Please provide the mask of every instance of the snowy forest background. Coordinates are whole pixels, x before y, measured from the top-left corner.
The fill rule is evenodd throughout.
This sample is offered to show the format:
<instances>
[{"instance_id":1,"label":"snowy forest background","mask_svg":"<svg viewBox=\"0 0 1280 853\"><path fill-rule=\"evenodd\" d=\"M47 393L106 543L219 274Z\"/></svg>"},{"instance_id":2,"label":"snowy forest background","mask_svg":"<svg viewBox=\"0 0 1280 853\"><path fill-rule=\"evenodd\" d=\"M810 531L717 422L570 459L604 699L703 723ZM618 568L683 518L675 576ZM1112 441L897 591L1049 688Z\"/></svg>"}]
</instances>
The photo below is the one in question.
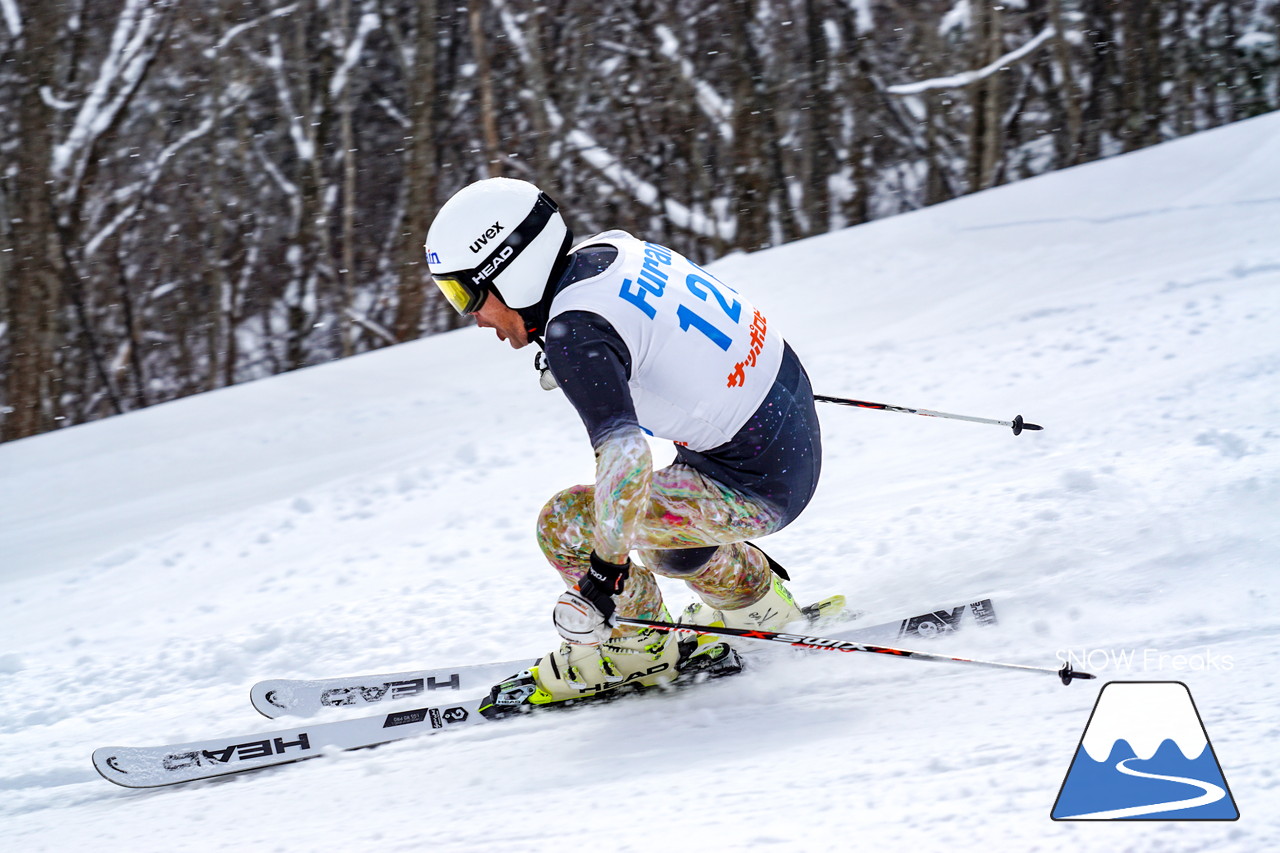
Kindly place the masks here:
<instances>
[{"instance_id":1,"label":"snowy forest background","mask_svg":"<svg viewBox=\"0 0 1280 853\"><path fill-rule=\"evenodd\" d=\"M977 190L1155 143L1280 108L1280 0L593 0L259 0L0 0L0 440L10 440L446 330L459 322L426 280L421 246L435 209L460 186L501 174L535 181L562 202L578 235L619 226L707 261L736 250L749 251L951 199Z\"/></svg>"}]
</instances>

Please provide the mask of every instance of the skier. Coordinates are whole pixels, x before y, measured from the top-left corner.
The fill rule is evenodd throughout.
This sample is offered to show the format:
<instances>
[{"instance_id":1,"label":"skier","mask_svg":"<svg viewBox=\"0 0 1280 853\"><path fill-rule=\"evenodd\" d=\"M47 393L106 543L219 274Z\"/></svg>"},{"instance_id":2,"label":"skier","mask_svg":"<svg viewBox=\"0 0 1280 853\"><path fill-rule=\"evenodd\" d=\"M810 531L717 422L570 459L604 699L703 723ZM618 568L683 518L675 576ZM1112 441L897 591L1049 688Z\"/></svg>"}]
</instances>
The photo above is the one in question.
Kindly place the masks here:
<instances>
[{"instance_id":1,"label":"skier","mask_svg":"<svg viewBox=\"0 0 1280 853\"><path fill-rule=\"evenodd\" d=\"M681 618L694 624L777 630L804 617L779 577L782 568L747 540L783 529L803 511L816 489L821 460L820 434L809 377L782 335L742 294L673 250L613 229L575 244L553 199L528 182L494 177L468 185L443 205L429 231L425 253L433 280L453 307L519 350L532 342L543 346L548 370L582 418L596 454L596 483L568 488L552 497L538 516L537 543L568 588L554 604L553 622L565 642L531 668L494 688L487 713L588 697L627 683L651 687L691 670L737 671L737 655L725 643L677 638L670 632L614 625L615 616L669 620L654 574L683 580L700 598ZM675 442L675 464L655 471L645 433Z\"/></svg>"}]
</instances>

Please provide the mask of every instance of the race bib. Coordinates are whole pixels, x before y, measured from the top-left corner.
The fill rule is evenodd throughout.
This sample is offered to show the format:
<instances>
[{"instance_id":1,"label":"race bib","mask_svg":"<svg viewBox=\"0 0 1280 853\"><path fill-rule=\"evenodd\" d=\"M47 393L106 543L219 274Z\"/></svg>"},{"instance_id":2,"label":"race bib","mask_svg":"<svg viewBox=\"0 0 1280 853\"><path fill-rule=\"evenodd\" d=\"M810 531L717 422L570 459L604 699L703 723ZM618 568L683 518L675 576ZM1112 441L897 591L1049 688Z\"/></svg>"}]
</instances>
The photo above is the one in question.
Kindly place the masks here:
<instances>
[{"instance_id":1,"label":"race bib","mask_svg":"<svg viewBox=\"0 0 1280 853\"><path fill-rule=\"evenodd\" d=\"M592 311L608 320L627 346L633 363L629 385L641 426L655 436L675 441L696 450L708 450L729 441L754 413L774 383L782 357L783 338L743 294L682 255L660 245L642 242L624 232L612 231L590 239L585 244L615 246L619 258L603 274L574 284L555 297L550 316L572 310Z\"/></svg>"}]
</instances>

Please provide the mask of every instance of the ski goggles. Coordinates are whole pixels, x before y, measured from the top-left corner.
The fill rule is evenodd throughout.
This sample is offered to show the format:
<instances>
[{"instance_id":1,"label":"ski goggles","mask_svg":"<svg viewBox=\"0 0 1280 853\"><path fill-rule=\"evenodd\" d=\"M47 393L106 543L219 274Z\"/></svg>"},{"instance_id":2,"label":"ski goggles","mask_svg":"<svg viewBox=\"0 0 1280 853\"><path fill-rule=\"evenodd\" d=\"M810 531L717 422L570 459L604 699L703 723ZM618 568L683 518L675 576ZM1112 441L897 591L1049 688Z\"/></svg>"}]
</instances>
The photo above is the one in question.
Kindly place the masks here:
<instances>
[{"instance_id":1,"label":"ski goggles","mask_svg":"<svg viewBox=\"0 0 1280 853\"><path fill-rule=\"evenodd\" d=\"M468 315L479 311L493 288L491 282L505 267L509 266L542 231L559 207L544 191L538 197L532 209L522 222L476 266L469 269L432 274L433 281L449 303L459 314ZM501 228L500 222L494 226Z\"/></svg>"}]
</instances>

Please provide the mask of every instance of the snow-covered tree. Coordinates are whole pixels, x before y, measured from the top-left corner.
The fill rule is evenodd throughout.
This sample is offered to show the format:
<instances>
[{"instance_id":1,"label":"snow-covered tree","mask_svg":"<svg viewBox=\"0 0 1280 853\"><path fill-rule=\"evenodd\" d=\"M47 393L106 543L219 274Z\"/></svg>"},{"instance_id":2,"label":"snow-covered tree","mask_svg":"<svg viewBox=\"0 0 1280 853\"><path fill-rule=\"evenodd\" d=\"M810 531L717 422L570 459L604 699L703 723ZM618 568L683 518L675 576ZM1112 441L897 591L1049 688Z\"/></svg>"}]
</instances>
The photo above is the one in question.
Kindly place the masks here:
<instances>
[{"instance_id":1,"label":"snow-covered tree","mask_svg":"<svg viewBox=\"0 0 1280 853\"><path fill-rule=\"evenodd\" d=\"M561 201L577 234L621 226L706 261L731 250L751 250L953 198L958 195L1136 148L1280 107L1280 1L1265 0L474 0L449 5L427 0L0 0L0 438L7 440L453 328L461 322L431 288L421 256L425 231L440 203L470 181L497 173L536 181Z\"/></svg>"}]
</instances>

